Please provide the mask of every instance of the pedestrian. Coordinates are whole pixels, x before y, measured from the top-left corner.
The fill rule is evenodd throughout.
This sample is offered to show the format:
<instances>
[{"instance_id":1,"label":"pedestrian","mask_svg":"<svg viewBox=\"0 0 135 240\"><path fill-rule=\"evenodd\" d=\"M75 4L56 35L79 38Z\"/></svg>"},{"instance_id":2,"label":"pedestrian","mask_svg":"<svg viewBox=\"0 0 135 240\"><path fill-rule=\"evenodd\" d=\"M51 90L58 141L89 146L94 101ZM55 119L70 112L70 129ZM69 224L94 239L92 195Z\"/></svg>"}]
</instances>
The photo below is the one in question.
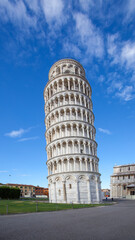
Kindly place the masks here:
<instances>
[{"instance_id":1,"label":"pedestrian","mask_svg":"<svg viewBox=\"0 0 135 240\"><path fill-rule=\"evenodd\" d=\"M107 198L106 196L106 200L107 202Z\"/></svg>"}]
</instances>

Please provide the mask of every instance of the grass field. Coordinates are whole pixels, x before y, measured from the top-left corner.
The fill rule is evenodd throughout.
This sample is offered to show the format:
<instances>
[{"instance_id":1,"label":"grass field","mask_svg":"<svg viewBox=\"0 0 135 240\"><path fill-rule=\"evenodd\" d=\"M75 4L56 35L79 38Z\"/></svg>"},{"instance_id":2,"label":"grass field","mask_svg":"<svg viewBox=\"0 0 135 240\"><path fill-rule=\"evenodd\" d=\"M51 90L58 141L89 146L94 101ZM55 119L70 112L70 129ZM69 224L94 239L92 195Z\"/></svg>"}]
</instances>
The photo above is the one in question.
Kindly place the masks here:
<instances>
[{"instance_id":1,"label":"grass field","mask_svg":"<svg viewBox=\"0 0 135 240\"><path fill-rule=\"evenodd\" d=\"M72 209L85 208L102 206L111 205L109 204L72 204L65 204L49 203L41 201L36 201L38 202L31 200L0 200L0 214L7 214L24 213L40 212L49 211L56 211L61 210Z\"/></svg>"}]
</instances>

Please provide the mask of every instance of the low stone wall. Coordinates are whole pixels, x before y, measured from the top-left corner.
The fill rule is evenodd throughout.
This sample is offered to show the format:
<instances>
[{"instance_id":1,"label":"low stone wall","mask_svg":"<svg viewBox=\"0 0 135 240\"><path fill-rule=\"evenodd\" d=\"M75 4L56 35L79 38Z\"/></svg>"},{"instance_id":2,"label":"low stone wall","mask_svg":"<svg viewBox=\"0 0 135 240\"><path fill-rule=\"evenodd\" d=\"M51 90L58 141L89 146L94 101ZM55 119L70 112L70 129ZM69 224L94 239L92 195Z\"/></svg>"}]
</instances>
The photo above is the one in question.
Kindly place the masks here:
<instances>
[{"instance_id":1,"label":"low stone wall","mask_svg":"<svg viewBox=\"0 0 135 240\"><path fill-rule=\"evenodd\" d=\"M127 199L135 200L135 195L127 195L126 198Z\"/></svg>"}]
</instances>

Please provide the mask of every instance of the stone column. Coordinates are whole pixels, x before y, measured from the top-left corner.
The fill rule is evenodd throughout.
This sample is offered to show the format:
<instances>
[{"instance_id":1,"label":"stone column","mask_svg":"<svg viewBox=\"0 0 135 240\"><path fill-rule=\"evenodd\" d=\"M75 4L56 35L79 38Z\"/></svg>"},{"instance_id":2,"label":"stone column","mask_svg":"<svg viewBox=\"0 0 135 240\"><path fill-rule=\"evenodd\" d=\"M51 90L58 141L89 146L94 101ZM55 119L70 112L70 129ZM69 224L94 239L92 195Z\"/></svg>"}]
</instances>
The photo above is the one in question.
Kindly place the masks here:
<instances>
[{"instance_id":1,"label":"stone column","mask_svg":"<svg viewBox=\"0 0 135 240\"><path fill-rule=\"evenodd\" d=\"M59 161L57 161L57 172L59 173L60 172L59 165Z\"/></svg>"},{"instance_id":2,"label":"stone column","mask_svg":"<svg viewBox=\"0 0 135 240\"><path fill-rule=\"evenodd\" d=\"M92 202L91 195L91 191L90 180L87 180L88 194L88 203L91 203Z\"/></svg>"},{"instance_id":3,"label":"stone column","mask_svg":"<svg viewBox=\"0 0 135 240\"><path fill-rule=\"evenodd\" d=\"M57 201L56 188L56 183L54 182L53 181L54 187L54 202L58 202Z\"/></svg>"},{"instance_id":4,"label":"stone column","mask_svg":"<svg viewBox=\"0 0 135 240\"><path fill-rule=\"evenodd\" d=\"M82 99L80 95L80 105L82 105Z\"/></svg>"},{"instance_id":5,"label":"stone column","mask_svg":"<svg viewBox=\"0 0 135 240\"><path fill-rule=\"evenodd\" d=\"M85 163L86 167L86 171L88 171L88 163L86 158Z\"/></svg>"},{"instance_id":6,"label":"stone column","mask_svg":"<svg viewBox=\"0 0 135 240\"><path fill-rule=\"evenodd\" d=\"M65 134L67 137L67 124L65 124Z\"/></svg>"},{"instance_id":7,"label":"stone column","mask_svg":"<svg viewBox=\"0 0 135 240\"><path fill-rule=\"evenodd\" d=\"M86 108L86 99L84 97L84 105Z\"/></svg>"},{"instance_id":8,"label":"stone column","mask_svg":"<svg viewBox=\"0 0 135 240\"><path fill-rule=\"evenodd\" d=\"M53 175L55 173L55 169L54 162L53 163Z\"/></svg>"},{"instance_id":9,"label":"stone column","mask_svg":"<svg viewBox=\"0 0 135 240\"><path fill-rule=\"evenodd\" d=\"M82 171L82 159L78 160L80 161L80 171Z\"/></svg>"},{"instance_id":10,"label":"stone column","mask_svg":"<svg viewBox=\"0 0 135 240\"><path fill-rule=\"evenodd\" d=\"M92 159L90 157L90 171L93 171L92 164Z\"/></svg>"},{"instance_id":11,"label":"stone column","mask_svg":"<svg viewBox=\"0 0 135 240\"><path fill-rule=\"evenodd\" d=\"M63 183L63 199L66 203L67 201L66 188L66 184L65 181L61 182Z\"/></svg>"},{"instance_id":12,"label":"stone column","mask_svg":"<svg viewBox=\"0 0 135 240\"><path fill-rule=\"evenodd\" d=\"M78 81L79 89L79 93L80 91L80 81Z\"/></svg>"},{"instance_id":13,"label":"stone column","mask_svg":"<svg viewBox=\"0 0 135 240\"><path fill-rule=\"evenodd\" d=\"M62 169L61 169L63 173L63 167L64 167L63 164L63 160L61 160L61 167Z\"/></svg>"},{"instance_id":14,"label":"stone column","mask_svg":"<svg viewBox=\"0 0 135 240\"><path fill-rule=\"evenodd\" d=\"M76 90L75 87L75 79L73 79L73 84L74 90Z\"/></svg>"},{"instance_id":15,"label":"stone column","mask_svg":"<svg viewBox=\"0 0 135 240\"><path fill-rule=\"evenodd\" d=\"M81 109L80 113L81 111L81 119L83 122L83 111Z\"/></svg>"},{"instance_id":16,"label":"stone column","mask_svg":"<svg viewBox=\"0 0 135 240\"><path fill-rule=\"evenodd\" d=\"M84 126L82 126L83 134L83 138L85 135L84 130Z\"/></svg>"},{"instance_id":17,"label":"stone column","mask_svg":"<svg viewBox=\"0 0 135 240\"><path fill-rule=\"evenodd\" d=\"M86 154L86 143L84 141L84 154Z\"/></svg>"},{"instance_id":18,"label":"stone column","mask_svg":"<svg viewBox=\"0 0 135 240\"><path fill-rule=\"evenodd\" d=\"M89 127L87 127L87 138L89 138Z\"/></svg>"},{"instance_id":19,"label":"stone column","mask_svg":"<svg viewBox=\"0 0 135 240\"><path fill-rule=\"evenodd\" d=\"M70 90L70 80L68 80L68 90Z\"/></svg>"},{"instance_id":20,"label":"stone column","mask_svg":"<svg viewBox=\"0 0 135 240\"><path fill-rule=\"evenodd\" d=\"M76 182L76 203L79 203L79 183L77 179Z\"/></svg>"},{"instance_id":21,"label":"stone column","mask_svg":"<svg viewBox=\"0 0 135 240\"><path fill-rule=\"evenodd\" d=\"M76 159L74 159L74 171L76 171Z\"/></svg>"},{"instance_id":22,"label":"stone column","mask_svg":"<svg viewBox=\"0 0 135 240\"><path fill-rule=\"evenodd\" d=\"M75 145L73 140L73 153L75 153Z\"/></svg>"},{"instance_id":23,"label":"stone column","mask_svg":"<svg viewBox=\"0 0 135 240\"><path fill-rule=\"evenodd\" d=\"M69 163L69 159L67 159L67 171L70 171Z\"/></svg>"},{"instance_id":24,"label":"stone column","mask_svg":"<svg viewBox=\"0 0 135 240\"><path fill-rule=\"evenodd\" d=\"M77 123L77 136L79 136L79 125Z\"/></svg>"},{"instance_id":25,"label":"stone column","mask_svg":"<svg viewBox=\"0 0 135 240\"><path fill-rule=\"evenodd\" d=\"M78 144L79 154L80 152L80 142L78 140Z\"/></svg>"},{"instance_id":26,"label":"stone column","mask_svg":"<svg viewBox=\"0 0 135 240\"><path fill-rule=\"evenodd\" d=\"M62 91L64 91L64 80L62 78Z\"/></svg>"},{"instance_id":27,"label":"stone column","mask_svg":"<svg viewBox=\"0 0 135 240\"><path fill-rule=\"evenodd\" d=\"M83 83L83 93L85 93L85 87Z\"/></svg>"},{"instance_id":28,"label":"stone column","mask_svg":"<svg viewBox=\"0 0 135 240\"><path fill-rule=\"evenodd\" d=\"M86 122L88 122L87 112L85 112L86 118Z\"/></svg>"},{"instance_id":29,"label":"stone column","mask_svg":"<svg viewBox=\"0 0 135 240\"><path fill-rule=\"evenodd\" d=\"M75 105L76 103L76 94L75 96Z\"/></svg>"},{"instance_id":30,"label":"stone column","mask_svg":"<svg viewBox=\"0 0 135 240\"><path fill-rule=\"evenodd\" d=\"M96 186L97 198L97 202L100 202L99 191L99 184L97 179L96 181Z\"/></svg>"}]
</instances>

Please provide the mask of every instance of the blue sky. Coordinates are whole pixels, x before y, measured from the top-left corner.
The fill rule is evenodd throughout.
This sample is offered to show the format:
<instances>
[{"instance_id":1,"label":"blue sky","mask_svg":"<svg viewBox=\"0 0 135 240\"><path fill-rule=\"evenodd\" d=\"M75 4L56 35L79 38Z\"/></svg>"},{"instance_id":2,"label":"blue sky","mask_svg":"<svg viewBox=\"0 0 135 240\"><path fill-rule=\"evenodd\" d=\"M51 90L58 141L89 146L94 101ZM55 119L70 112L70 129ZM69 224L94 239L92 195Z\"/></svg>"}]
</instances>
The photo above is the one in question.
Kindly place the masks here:
<instances>
[{"instance_id":1,"label":"blue sky","mask_svg":"<svg viewBox=\"0 0 135 240\"><path fill-rule=\"evenodd\" d=\"M104 1L100 0L26 0L0 0L0 114L0 182L5 183L9 182L47 186L47 174L45 144L44 107L43 91L48 79L48 72L53 63L62 58L73 58L79 61L85 68L87 78L92 88L93 109L95 114L96 140L98 144L99 169L101 174L102 188L109 187L110 181L110 174L112 174L114 165L126 164L135 162L135 50L135 0Z\"/></svg>"}]
</instances>

